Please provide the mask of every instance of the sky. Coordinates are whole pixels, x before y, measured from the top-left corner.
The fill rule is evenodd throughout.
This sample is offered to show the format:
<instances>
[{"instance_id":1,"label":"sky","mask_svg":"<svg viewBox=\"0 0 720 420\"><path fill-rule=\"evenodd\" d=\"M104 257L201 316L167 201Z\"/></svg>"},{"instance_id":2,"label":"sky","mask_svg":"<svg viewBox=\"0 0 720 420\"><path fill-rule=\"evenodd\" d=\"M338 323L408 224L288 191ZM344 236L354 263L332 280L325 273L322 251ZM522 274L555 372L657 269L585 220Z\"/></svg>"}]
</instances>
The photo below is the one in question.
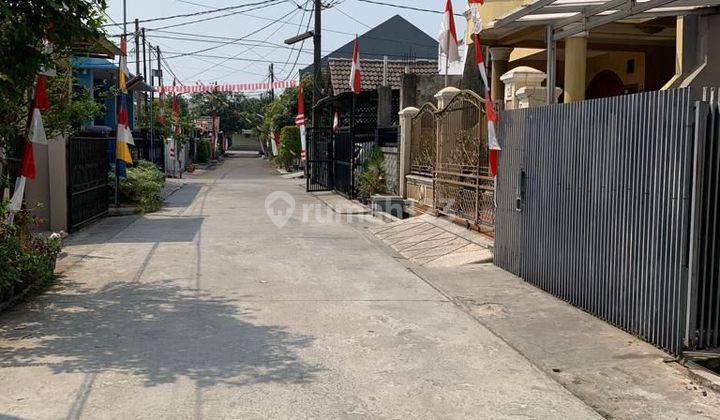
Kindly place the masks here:
<instances>
[{"instance_id":1,"label":"sky","mask_svg":"<svg viewBox=\"0 0 720 420\"><path fill-rule=\"evenodd\" d=\"M276 80L297 79L297 72L312 62L312 39L306 40L299 54L299 43L292 49L283 43L285 39L306 31L307 25L312 29L312 0L275 0L268 5L265 0L127 0L128 32L134 32L134 19L145 20L183 14L203 12L214 9L249 4L256 5L217 13L140 23L146 30L146 38L153 46L158 45L165 59L164 82L172 79L173 72L183 84L208 83L251 83L267 81L269 61L274 63ZM366 3L359 0L324 0L324 4L333 4L323 12L322 50L324 55L351 41L355 33L361 34L397 14L402 16L436 39L443 15ZM381 0L382 2L441 11L444 7L444 0ZM108 0L108 24L123 22L123 0ZM453 0L454 11L458 13L464 11L466 0ZM457 34L461 37L465 26L463 17L456 17ZM111 35L122 33L122 26L110 26L105 29ZM135 71L134 51L128 58L130 71ZM187 24L192 21L222 16L228 16ZM134 50L134 40L128 44L130 50ZM307 11L300 9L297 5L306 6ZM119 38L110 38L117 43Z\"/></svg>"}]
</instances>

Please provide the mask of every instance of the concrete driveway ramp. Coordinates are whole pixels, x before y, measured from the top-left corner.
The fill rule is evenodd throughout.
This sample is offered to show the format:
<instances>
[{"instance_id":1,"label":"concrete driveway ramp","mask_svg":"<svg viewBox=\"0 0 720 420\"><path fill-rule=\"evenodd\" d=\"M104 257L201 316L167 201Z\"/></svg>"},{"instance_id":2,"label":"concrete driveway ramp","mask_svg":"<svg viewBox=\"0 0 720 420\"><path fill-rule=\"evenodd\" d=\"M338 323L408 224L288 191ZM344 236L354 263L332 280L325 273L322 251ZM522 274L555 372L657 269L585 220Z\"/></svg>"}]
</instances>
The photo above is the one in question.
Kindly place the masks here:
<instances>
[{"instance_id":1,"label":"concrete driveway ramp","mask_svg":"<svg viewBox=\"0 0 720 420\"><path fill-rule=\"evenodd\" d=\"M440 218L428 215L423 215L417 217L393 222L370 228L370 232L404 257L423 266L432 267L452 267L473 264L491 262L493 258L491 240L481 234Z\"/></svg>"}]
</instances>

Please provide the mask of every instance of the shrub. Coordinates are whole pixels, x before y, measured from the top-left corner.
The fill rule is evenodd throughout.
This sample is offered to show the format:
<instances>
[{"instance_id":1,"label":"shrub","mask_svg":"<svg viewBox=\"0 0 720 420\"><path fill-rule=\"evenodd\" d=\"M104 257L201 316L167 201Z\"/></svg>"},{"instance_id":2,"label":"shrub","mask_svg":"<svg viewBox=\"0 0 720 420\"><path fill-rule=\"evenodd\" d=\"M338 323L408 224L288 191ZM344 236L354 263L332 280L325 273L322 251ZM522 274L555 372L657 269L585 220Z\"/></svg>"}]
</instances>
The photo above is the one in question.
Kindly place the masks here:
<instances>
[{"instance_id":1,"label":"shrub","mask_svg":"<svg viewBox=\"0 0 720 420\"><path fill-rule=\"evenodd\" d=\"M159 210L162 206L162 201L159 196L165 182L164 173L158 169L156 165L150 162L144 161L139 161L136 166L127 169L127 177L122 179L120 183L120 192L127 201L132 204L137 204L140 210L144 213L153 212ZM114 173L110 172L110 182L113 188L115 184Z\"/></svg>"},{"instance_id":2,"label":"shrub","mask_svg":"<svg viewBox=\"0 0 720 420\"><path fill-rule=\"evenodd\" d=\"M358 178L358 187L361 197L366 198L376 194L383 194L387 193L386 176L384 165L384 155L382 151L379 147L375 146L369 152L362 165L362 171Z\"/></svg>"},{"instance_id":3,"label":"shrub","mask_svg":"<svg viewBox=\"0 0 720 420\"><path fill-rule=\"evenodd\" d=\"M209 140L203 139L198 142L197 147L197 155L196 159L197 163L208 163L210 159L211 155L211 144Z\"/></svg>"},{"instance_id":4,"label":"shrub","mask_svg":"<svg viewBox=\"0 0 720 420\"><path fill-rule=\"evenodd\" d=\"M54 274L55 262L61 247L60 235L54 234L47 238L34 236L30 229L38 220L26 211L16 213L13 224L7 222L7 213L4 203L0 208L0 309L29 292L38 291L49 285L55 278Z\"/></svg>"},{"instance_id":5,"label":"shrub","mask_svg":"<svg viewBox=\"0 0 720 420\"><path fill-rule=\"evenodd\" d=\"M300 157L301 149L300 129L296 126L287 126L282 128L280 135L280 149L278 152L278 163L288 170L290 169L294 160L295 159Z\"/></svg>"}]
</instances>

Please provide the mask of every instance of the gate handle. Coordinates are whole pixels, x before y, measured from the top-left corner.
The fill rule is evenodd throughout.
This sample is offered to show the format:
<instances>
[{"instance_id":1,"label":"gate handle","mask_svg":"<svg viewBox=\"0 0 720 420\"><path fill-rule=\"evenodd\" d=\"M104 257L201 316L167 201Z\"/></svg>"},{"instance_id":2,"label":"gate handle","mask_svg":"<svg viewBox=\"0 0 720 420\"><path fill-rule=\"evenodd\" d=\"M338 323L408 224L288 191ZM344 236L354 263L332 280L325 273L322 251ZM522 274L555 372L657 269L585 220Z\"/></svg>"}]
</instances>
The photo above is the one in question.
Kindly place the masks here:
<instances>
[{"instance_id":1,"label":"gate handle","mask_svg":"<svg viewBox=\"0 0 720 420\"><path fill-rule=\"evenodd\" d=\"M524 200L525 190L525 171L521 169L518 177L516 189L516 211L522 211L522 204Z\"/></svg>"}]
</instances>

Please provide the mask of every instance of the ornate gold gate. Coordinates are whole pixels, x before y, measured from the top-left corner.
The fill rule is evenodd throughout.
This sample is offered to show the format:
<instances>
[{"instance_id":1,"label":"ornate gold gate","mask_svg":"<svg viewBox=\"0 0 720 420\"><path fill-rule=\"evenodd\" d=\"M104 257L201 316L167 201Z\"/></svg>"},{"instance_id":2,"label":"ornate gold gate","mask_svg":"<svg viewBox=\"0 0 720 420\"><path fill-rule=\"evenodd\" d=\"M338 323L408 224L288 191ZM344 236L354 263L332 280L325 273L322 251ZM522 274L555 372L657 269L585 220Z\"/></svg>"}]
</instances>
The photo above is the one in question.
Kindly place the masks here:
<instances>
[{"instance_id":1,"label":"ornate gold gate","mask_svg":"<svg viewBox=\"0 0 720 420\"><path fill-rule=\"evenodd\" d=\"M471 91L462 91L457 95L441 110L436 113L437 123L437 153L434 171L434 207L439 213L464 219L480 230L489 233L494 232L494 182L489 173L487 139L487 124L483 109L483 99Z\"/></svg>"},{"instance_id":2,"label":"ornate gold gate","mask_svg":"<svg viewBox=\"0 0 720 420\"><path fill-rule=\"evenodd\" d=\"M420 109L419 113L411 119L412 129L412 139L410 147L410 172L415 175L432 177L436 161L437 138L436 107L430 103L426 103Z\"/></svg>"}]
</instances>

